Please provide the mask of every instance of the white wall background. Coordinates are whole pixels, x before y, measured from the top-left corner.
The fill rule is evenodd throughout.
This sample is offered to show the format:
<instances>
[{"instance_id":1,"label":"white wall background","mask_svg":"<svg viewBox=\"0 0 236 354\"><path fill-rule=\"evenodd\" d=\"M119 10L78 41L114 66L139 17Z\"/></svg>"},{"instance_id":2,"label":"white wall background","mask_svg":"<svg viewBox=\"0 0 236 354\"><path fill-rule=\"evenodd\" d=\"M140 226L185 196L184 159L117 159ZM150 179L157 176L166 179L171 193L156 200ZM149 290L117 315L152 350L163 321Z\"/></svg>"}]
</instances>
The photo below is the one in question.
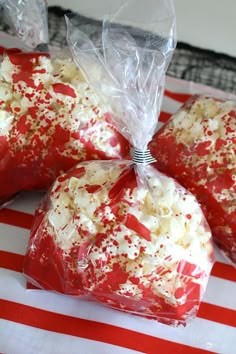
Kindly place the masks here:
<instances>
[{"instance_id":1,"label":"white wall background","mask_svg":"<svg viewBox=\"0 0 236 354\"><path fill-rule=\"evenodd\" d=\"M176 6L177 27L178 35L178 40L184 41L190 44L228 54L232 55L236 57L236 0L175 0ZM110 4L116 2L118 4L121 0L48 0L48 5L58 5L68 9L68 8L79 12L88 9L91 11L91 15L100 8L105 10ZM143 2L145 10L145 0L138 0Z\"/></svg>"}]
</instances>

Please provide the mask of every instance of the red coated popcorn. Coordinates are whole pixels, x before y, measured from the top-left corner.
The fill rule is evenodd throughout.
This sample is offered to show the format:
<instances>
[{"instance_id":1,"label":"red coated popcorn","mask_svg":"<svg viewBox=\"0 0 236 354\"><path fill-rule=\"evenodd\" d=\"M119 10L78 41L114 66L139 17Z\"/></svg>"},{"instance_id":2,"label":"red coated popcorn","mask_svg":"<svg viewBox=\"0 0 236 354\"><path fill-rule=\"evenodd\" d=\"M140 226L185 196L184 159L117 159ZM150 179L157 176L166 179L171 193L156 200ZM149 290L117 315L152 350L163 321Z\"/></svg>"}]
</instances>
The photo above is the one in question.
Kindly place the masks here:
<instances>
[{"instance_id":1,"label":"red coated popcorn","mask_svg":"<svg viewBox=\"0 0 236 354\"><path fill-rule=\"evenodd\" d=\"M1 202L21 190L46 189L60 173L67 170L79 162L88 159L112 159L124 157L127 152L128 143L119 133L111 122L109 115L105 112L99 99L93 92L81 73L71 59L52 59L47 54L37 53L19 53L10 50L4 55L0 65L0 201Z\"/></svg>"},{"instance_id":2,"label":"red coated popcorn","mask_svg":"<svg viewBox=\"0 0 236 354\"><path fill-rule=\"evenodd\" d=\"M0 45L0 59L1 61L1 57L4 55L12 53L20 53L21 51L20 49L16 48L7 48Z\"/></svg>"},{"instance_id":3,"label":"red coated popcorn","mask_svg":"<svg viewBox=\"0 0 236 354\"><path fill-rule=\"evenodd\" d=\"M138 186L136 173L132 161L95 161L82 163L57 179L47 196L37 210L25 260L24 271L27 276L40 287L76 296L86 296L112 307L151 318L156 318L163 323L174 324L183 323L195 316L204 292L212 264L212 252L211 235L201 210L195 198L173 180L158 172L150 164L142 168L146 176L146 186Z\"/></svg>"},{"instance_id":4,"label":"red coated popcorn","mask_svg":"<svg viewBox=\"0 0 236 354\"><path fill-rule=\"evenodd\" d=\"M214 239L228 257L234 262L236 262L236 103L232 101L227 101L201 96L195 96L182 107L163 127L156 135L150 145L150 149L157 160L156 167L160 170L176 178L184 186L196 196L203 207L212 231Z\"/></svg>"}]
</instances>

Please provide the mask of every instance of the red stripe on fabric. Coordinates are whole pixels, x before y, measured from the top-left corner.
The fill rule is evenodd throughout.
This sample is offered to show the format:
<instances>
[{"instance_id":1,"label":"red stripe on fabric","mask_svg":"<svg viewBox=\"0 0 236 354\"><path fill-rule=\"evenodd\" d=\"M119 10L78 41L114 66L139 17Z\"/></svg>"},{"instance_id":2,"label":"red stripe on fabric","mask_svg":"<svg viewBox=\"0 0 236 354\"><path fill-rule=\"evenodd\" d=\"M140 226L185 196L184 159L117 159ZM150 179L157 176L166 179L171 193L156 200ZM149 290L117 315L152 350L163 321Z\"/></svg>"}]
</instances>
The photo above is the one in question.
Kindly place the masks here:
<instances>
[{"instance_id":1,"label":"red stripe on fabric","mask_svg":"<svg viewBox=\"0 0 236 354\"><path fill-rule=\"evenodd\" d=\"M167 122L170 118L172 115L173 114L163 111L162 110L159 117L159 121L163 123Z\"/></svg>"},{"instance_id":2,"label":"red stripe on fabric","mask_svg":"<svg viewBox=\"0 0 236 354\"><path fill-rule=\"evenodd\" d=\"M14 271L22 273L24 258L24 256L17 254L5 251L0 250L0 267L3 268Z\"/></svg>"},{"instance_id":3,"label":"red stripe on fabric","mask_svg":"<svg viewBox=\"0 0 236 354\"><path fill-rule=\"evenodd\" d=\"M219 306L202 302L197 317L208 320L231 326L236 326L236 311ZM3 251L0 251L0 267L18 272L22 272L24 257L21 255Z\"/></svg>"},{"instance_id":4,"label":"red stripe on fabric","mask_svg":"<svg viewBox=\"0 0 236 354\"><path fill-rule=\"evenodd\" d=\"M165 96L166 96L175 100L181 103L184 103L192 97L192 95L184 93L178 93L167 90L165 90Z\"/></svg>"},{"instance_id":5,"label":"red stripe on fabric","mask_svg":"<svg viewBox=\"0 0 236 354\"><path fill-rule=\"evenodd\" d=\"M213 353L208 351L200 349L158 338L141 333L111 325L89 320L82 319L55 313L39 309L5 300L0 300L0 317L4 319L30 326L50 331L74 336L91 340L97 341L148 353L182 353L184 352L190 354L201 353Z\"/></svg>"},{"instance_id":6,"label":"red stripe on fabric","mask_svg":"<svg viewBox=\"0 0 236 354\"><path fill-rule=\"evenodd\" d=\"M198 313L198 317L211 320L212 321L221 323L229 326L236 327L236 311L231 309L229 309L222 307L202 302ZM234 296L234 294L229 294L229 296Z\"/></svg>"},{"instance_id":7,"label":"red stripe on fabric","mask_svg":"<svg viewBox=\"0 0 236 354\"><path fill-rule=\"evenodd\" d=\"M231 265L218 262L216 262L213 267L212 270L211 275L217 277L227 280L231 281L236 282L236 268L235 268Z\"/></svg>"},{"instance_id":8,"label":"red stripe on fabric","mask_svg":"<svg viewBox=\"0 0 236 354\"><path fill-rule=\"evenodd\" d=\"M23 212L6 208L4 208L0 210L0 223L2 223L6 224L23 228L30 229L32 225L34 216L30 214Z\"/></svg>"}]
</instances>

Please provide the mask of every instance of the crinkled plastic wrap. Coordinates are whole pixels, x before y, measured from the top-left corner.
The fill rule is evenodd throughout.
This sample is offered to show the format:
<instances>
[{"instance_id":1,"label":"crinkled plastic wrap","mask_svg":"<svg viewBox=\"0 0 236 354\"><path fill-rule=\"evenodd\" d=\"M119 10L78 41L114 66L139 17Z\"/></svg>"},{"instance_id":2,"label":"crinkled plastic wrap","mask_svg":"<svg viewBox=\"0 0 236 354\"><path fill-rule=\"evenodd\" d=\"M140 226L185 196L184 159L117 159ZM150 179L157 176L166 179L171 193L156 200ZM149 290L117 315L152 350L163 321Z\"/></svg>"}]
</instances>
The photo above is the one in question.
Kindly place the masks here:
<instances>
[{"instance_id":1,"label":"crinkled plastic wrap","mask_svg":"<svg viewBox=\"0 0 236 354\"><path fill-rule=\"evenodd\" d=\"M213 234L214 239L227 256L236 264L236 102L228 100L222 100L211 97L201 96L195 96L180 108L180 109L163 127L156 135L150 145L150 149L157 160L156 167L160 170L175 178L184 186L195 195L203 207Z\"/></svg>"},{"instance_id":2,"label":"crinkled plastic wrap","mask_svg":"<svg viewBox=\"0 0 236 354\"><path fill-rule=\"evenodd\" d=\"M213 261L213 253L210 230L199 205L194 196L170 178L157 171L152 165L153 159L147 149L147 145L155 131L163 93L165 72L174 41L170 42L171 36L166 35L166 44L173 43L165 53L159 41L154 44L152 34L147 35L145 48L138 47L127 29L108 19L103 23L103 55L93 45L85 35L76 30L68 20L68 39L74 58L80 65L92 85L103 97L104 102L110 102L112 120L133 146L133 160L107 161L89 161L81 163L57 179L37 210L25 258L24 273L31 282L43 288L100 302L108 306L173 325L184 324L196 315L201 300L205 289ZM159 6L167 6L155 15L159 25L167 16L172 16L172 30L174 20L172 2L159 1ZM135 6L133 0L127 5ZM91 64L96 70L90 71ZM119 15L126 9L121 8Z\"/></svg>"},{"instance_id":3,"label":"crinkled plastic wrap","mask_svg":"<svg viewBox=\"0 0 236 354\"><path fill-rule=\"evenodd\" d=\"M40 52L22 52L16 49L7 49L1 48L2 57L0 61L0 198L0 205L16 193L23 190L47 189L56 177L76 164L81 161L91 159L113 159L127 157L128 149L128 143L114 126L100 99L96 96L71 58L67 57L56 58ZM32 9L39 3L31 1ZM19 2L20 8L23 2ZM24 21L19 22L23 25Z\"/></svg>"},{"instance_id":4,"label":"crinkled plastic wrap","mask_svg":"<svg viewBox=\"0 0 236 354\"><path fill-rule=\"evenodd\" d=\"M38 49L43 48L47 50L48 38L47 6L46 1L44 0L0 0L0 6L1 14L5 19L5 20L12 28L16 34L28 49Z\"/></svg>"}]
</instances>

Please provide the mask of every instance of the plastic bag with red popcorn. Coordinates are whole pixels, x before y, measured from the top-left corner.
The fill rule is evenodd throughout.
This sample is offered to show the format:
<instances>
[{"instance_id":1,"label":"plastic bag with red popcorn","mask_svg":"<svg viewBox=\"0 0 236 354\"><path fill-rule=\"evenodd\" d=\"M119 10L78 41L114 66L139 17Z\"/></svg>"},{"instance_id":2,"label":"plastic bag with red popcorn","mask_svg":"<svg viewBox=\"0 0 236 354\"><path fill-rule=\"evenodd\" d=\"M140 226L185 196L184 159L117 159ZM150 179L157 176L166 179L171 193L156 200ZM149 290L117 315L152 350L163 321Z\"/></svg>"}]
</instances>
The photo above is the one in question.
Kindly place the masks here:
<instances>
[{"instance_id":1,"label":"plastic bag with red popcorn","mask_svg":"<svg viewBox=\"0 0 236 354\"><path fill-rule=\"evenodd\" d=\"M236 102L228 100L224 100L203 96L193 96L162 128L156 135L150 145L150 149L157 160L156 167L160 170L175 178L184 186L194 194L203 207L206 216L212 231L213 236L216 242L226 255L236 264Z\"/></svg>"},{"instance_id":2,"label":"plastic bag with red popcorn","mask_svg":"<svg viewBox=\"0 0 236 354\"><path fill-rule=\"evenodd\" d=\"M20 52L16 50L7 50L0 63L0 205L18 191L27 190L45 189L49 187L56 177L81 161L91 159L113 159L125 157L128 151L128 143L114 126L99 97L95 95L71 57L57 58L46 53L36 52ZM35 23L29 20L30 9L37 9L37 5L41 4L46 12L44 1L26 1L27 6L19 10L21 20L16 28L22 35L27 47L37 47L37 49L48 48L42 41L46 41L47 35L40 34L45 28L41 26L37 32L32 30L32 36L28 33ZM27 31L23 31L25 21ZM38 16L42 13L40 6ZM12 7L10 14L14 14ZM23 2L18 2L21 6Z\"/></svg>"},{"instance_id":3,"label":"plastic bag with red popcorn","mask_svg":"<svg viewBox=\"0 0 236 354\"><path fill-rule=\"evenodd\" d=\"M117 23L121 17L104 20L103 28L103 55L85 35L76 29L68 21L68 39L74 59L79 62L89 81L109 104L112 119L117 127L133 146L132 160L108 161L89 161L81 163L57 179L37 209L24 263L24 272L28 280L39 287L99 302L116 309L132 313L172 325L184 324L196 315L206 286L213 261L213 253L210 230L199 205L194 196L187 191L172 179L157 171L152 165L154 161L147 146L155 131L163 95L165 72L175 45L173 8L171 1L158 1L159 10L151 8L151 1L145 3L148 14L148 23L157 24L157 32L162 34L161 38L150 32L146 34L145 46L139 47L130 33L129 28ZM130 6L140 10L140 1L131 1L118 12L119 16L125 15Z\"/></svg>"}]
</instances>

